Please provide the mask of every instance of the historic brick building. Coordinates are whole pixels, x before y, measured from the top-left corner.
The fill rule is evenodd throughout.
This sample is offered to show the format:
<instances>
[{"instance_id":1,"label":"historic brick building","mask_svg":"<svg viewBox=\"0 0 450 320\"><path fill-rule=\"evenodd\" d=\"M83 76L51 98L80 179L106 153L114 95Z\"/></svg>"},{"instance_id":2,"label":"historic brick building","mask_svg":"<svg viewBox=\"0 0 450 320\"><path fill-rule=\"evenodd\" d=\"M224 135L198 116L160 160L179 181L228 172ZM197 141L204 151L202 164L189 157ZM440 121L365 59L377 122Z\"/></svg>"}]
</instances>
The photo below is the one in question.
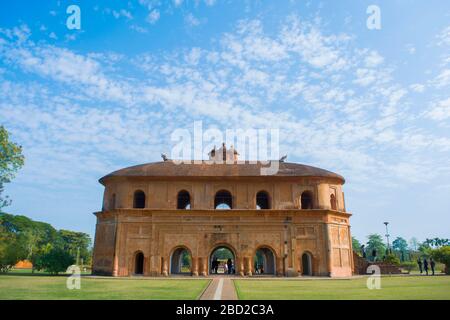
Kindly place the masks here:
<instances>
[{"instance_id":1,"label":"historic brick building","mask_svg":"<svg viewBox=\"0 0 450 320\"><path fill-rule=\"evenodd\" d=\"M345 182L342 176L319 168L280 161L278 173L271 175L261 175L262 163L236 163L237 151L223 147L210 152L210 162L178 164L171 160L135 166L116 171L99 179L105 187L102 211L95 213L97 220L94 250L93 273L117 276L130 276L138 274L149 276L169 275L181 272L180 268L183 251L187 251L191 257L190 275L208 275L211 271L212 254L218 248L228 248L233 253L236 275L250 275L254 273L254 257L257 250L264 256L264 273L289 276L304 275L339 277L352 275L353 261L349 220L350 214L346 212L342 186ZM222 159L227 159L234 163L220 163Z\"/></svg>"}]
</instances>

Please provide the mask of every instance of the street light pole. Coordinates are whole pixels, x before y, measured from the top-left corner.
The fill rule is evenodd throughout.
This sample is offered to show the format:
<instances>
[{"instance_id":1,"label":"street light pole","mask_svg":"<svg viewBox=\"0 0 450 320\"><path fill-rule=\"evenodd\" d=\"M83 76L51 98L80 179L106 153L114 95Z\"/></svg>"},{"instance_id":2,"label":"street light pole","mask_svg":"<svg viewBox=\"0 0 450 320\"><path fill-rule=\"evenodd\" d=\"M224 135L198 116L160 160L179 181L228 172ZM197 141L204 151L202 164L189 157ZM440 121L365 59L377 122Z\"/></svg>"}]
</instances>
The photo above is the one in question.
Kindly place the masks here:
<instances>
[{"instance_id":1,"label":"street light pole","mask_svg":"<svg viewBox=\"0 0 450 320\"><path fill-rule=\"evenodd\" d=\"M388 253L390 254L391 252L389 240L389 235L390 237L388 230L388 226L389 222L384 222L384 223L386 227L386 234L385 234L387 241Z\"/></svg>"}]
</instances>

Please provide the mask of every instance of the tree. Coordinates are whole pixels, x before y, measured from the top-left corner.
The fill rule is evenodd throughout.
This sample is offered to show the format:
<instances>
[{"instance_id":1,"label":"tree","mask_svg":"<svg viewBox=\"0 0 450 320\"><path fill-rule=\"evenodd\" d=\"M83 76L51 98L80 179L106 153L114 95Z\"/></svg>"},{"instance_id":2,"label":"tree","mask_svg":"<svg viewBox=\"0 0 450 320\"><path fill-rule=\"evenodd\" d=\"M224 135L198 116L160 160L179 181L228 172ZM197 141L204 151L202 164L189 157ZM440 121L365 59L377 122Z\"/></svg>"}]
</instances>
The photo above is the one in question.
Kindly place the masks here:
<instances>
[{"instance_id":1,"label":"tree","mask_svg":"<svg viewBox=\"0 0 450 320\"><path fill-rule=\"evenodd\" d=\"M378 258L386 253L386 247L384 243L383 244L382 236L378 234L372 234L368 236L368 241L366 247L367 254L368 256L372 256L372 252L375 250Z\"/></svg>"},{"instance_id":2,"label":"tree","mask_svg":"<svg viewBox=\"0 0 450 320\"><path fill-rule=\"evenodd\" d=\"M20 258L20 246L15 235L7 232L4 227L0 225L0 272L6 272L15 265L15 264Z\"/></svg>"},{"instance_id":3,"label":"tree","mask_svg":"<svg viewBox=\"0 0 450 320\"><path fill-rule=\"evenodd\" d=\"M9 135L8 131L3 127L5 126L0 126L0 209L10 204L11 201L8 196L3 197L2 194L4 190L4 184L9 183L14 177L16 172L23 166L24 162L24 157L22 154L22 147L9 140Z\"/></svg>"},{"instance_id":4,"label":"tree","mask_svg":"<svg viewBox=\"0 0 450 320\"><path fill-rule=\"evenodd\" d=\"M361 243L354 237L352 237L352 247L353 251L357 253L358 255L362 256Z\"/></svg>"},{"instance_id":5,"label":"tree","mask_svg":"<svg viewBox=\"0 0 450 320\"><path fill-rule=\"evenodd\" d=\"M391 253L390 253L386 255L383 260L384 262L389 264L396 265L396 266L400 265L400 261L398 257Z\"/></svg>"},{"instance_id":6,"label":"tree","mask_svg":"<svg viewBox=\"0 0 450 320\"><path fill-rule=\"evenodd\" d=\"M450 274L450 246L446 245L448 246L443 246L439 248L430 250L430 256L436 261L444 264L445 266L445 270L446 274Z\"/></svg>"},{"instance_id":7,"label":"tree","mask_svg":"<svg viewBox=\"0 0 450 320\"><path fill-rule=\"evenodd\" d=\"M414 251L417 251L419 246L419 243L416 237L412 237L409 242L409 244L410 248Z\"/></svg>"},{"instance_id":8,"label":"tree","mask_svg":"<svg viewBox=\"0 0 450 320\"><path fill-rule=\"evenodd\" d=\"M36 262L38 269L42 269L52 274L58 274L59 272L63 272L67 270L67 268L75 262L75 258L71 254L60 248L51 248L51 249L39 256Z\"/></svg>"},{"instance_id":9,"label":"tree","mask_svg":"<svg viewBox=\"0 0 450 320\"><path fill-rule=\"evenodd\" d=\"M400 253L402 263L404 260L405 262L405 256L407 252L408 246L407 241L404 239L400 237L398 237L392 242L392 246L394 250Z\"/></svg>"},{"instance_id":10,"label":"tree","mask_svg":"<svg viewBox=\"0 0 450 320\"><path fill-rule=\"evenodd\" d=\"M66 230L59 230L58 233L61 242L59 243L60 247L77 259L76 263L80 265L80 259L83 259L83 261L87 261L90 255L89 248L91 241L89 235L85 233Z\"/></svg>"},{"instance_id":11,"label":"tree","mask_svg":"<svg viewBox=\"0 0 450 320\"><path fill-rule=\"evenodd\" d=\"M442 246L449 246L450 244L450 239L445 239L437 238L429 239L427 238L423 243L422 245L427 247L434 248L438 248Z\"/></svg>"}]
</instances>

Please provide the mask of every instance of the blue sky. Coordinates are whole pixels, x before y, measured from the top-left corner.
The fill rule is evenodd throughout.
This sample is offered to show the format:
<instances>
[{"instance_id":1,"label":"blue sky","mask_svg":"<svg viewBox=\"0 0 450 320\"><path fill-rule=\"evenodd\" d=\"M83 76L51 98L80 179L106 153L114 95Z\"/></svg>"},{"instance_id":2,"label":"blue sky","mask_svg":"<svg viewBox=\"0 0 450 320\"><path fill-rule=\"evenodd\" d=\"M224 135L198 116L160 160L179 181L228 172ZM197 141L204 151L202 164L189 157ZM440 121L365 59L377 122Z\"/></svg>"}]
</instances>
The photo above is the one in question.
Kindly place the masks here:
<instances>
[{"instance_id":1,"label":"blue sky","mask_svg":"<svg viewBox=\"0 0 450 320\"><path fill-rule=\"evenodd\" d=\"M408 238L449 237L450 213L450 5L447 1L183 1L10 1L0 3L0 122L24 148L26 165L5 189L14 201L6 211L50 223L57 227L94 233L95 218L91 213L100 209L103 189L97 179L121 167L160 160L160 152L171 153L170 135L177 128L192 128L194 120L202 120L206 128L280 128L280 153L288 155L288 161L310 164L340 173L346 178L345 192L347 209L352 213L352 233L362 241L370 233L384 234L384 221L391 222L391 235ZM81 10L81 30L69 30L66 25L68 5L77 4ZM367 6L375 4L381 9L381 30L367 29Z\"/></svg>"}]
</instances>

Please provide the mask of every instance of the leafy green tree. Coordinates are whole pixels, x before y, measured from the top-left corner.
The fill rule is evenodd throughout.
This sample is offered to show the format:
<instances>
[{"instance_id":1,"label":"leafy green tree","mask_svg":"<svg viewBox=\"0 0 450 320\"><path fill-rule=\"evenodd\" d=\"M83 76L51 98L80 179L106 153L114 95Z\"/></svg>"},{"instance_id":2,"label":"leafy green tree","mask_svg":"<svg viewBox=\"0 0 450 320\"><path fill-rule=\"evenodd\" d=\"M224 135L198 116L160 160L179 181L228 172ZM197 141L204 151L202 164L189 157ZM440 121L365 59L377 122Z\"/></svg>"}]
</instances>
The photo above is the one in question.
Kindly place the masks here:
<instances>
[{"instance_id":1,"label":"leafy green tree","mask_svg":"<svg viewBox=\"0 0 450 320\"><path fill-rule=\"evenodd\" d=\"M9 183L14 177L16 172L23 166L24 162L24 157L22 153L22 147L9 140L9 135L8 131L3 127L5 126L0 126L0 209L10 204L11 201L8 196L3 196L4 184Z\"/></svg>"},{"instance_id":2,"label":"leafy green tree","mask_svg":"<svg viewBox=\"0 0 450 320\"><path fill-rule=\"evenodd\" d=\"M61 272L65 272L70 265L74 264L75 258L71 254L64 250L60 248L52 248L38 257L36 262L39 268L44 270L52 274L57 274Z\"/></svg>"},{"instance_id":3,"label":"leafy green tree","mask_svg":"<svg viewBox=\"0 0 450 320\"><path fill-rule=\"evenodd\" d=\"M4 227L0 225L0 272L7 272L10 268L14 266L16 262L20 259L20 246L18 241L16 235L6 232Z\"/></svg>"},{"instance_id":4,"label":"leafy green tree","mask_svg":"<svg viewBox=\"0 0 450 320\"><path fill-rule=\"evenodd\" d=\"M407 255L408 245L407 241L404 239L400 237L397 237L392 243L393 250L399 253L401 258L401 261L405 261L405 256Z\"/></svg>"},{"instance_id":5,"label":"leafy green tree","mask_svg":"<svg viewBox=\"0 0 450 320\"><path fill-rule=\"evenodd\" d=\"M386 255L383 260L385 263L392 264L397 266L400 265L400 261L398 257L391 253L390 253Z\"/></svg>"},{"instance_id":6,"label":"leafy green tree","mask_svg":"<svg viewBox=\"0 0 450 320\"><path fill-rule=\"evenodd\" d=\"M77 259L76 263L80 265L80 259L83 259L83 261L87 261L90 255L89 248L91 241L89 235L85 233L66 230L59 230L58 234L60 238L60 242L59 245L67 252Z\"/></svg>"},{"instance_id":7,"label":"leafy green tree","mask_svg":"<svg viewBox=\"0 0 450 320\"><path fill-rule=\"evenodd\" d=\"M361 243L354 237L352 237L352 247L353 251L355 251L358 255L362 256Z\"/></svg>"},{"instance_id":8,"label":"leafy green tree","mask_svg":"<svg viewBox=\"0 0 450 320\"><path fill-rule=\"evenodd\" d=\"M429 239L427 238L423 243L422 245L431 248L438 248L442 246L449 246L450 244L450 239L445 239L437 238Z\"/></svg>"},{"instance_id":9,"label":"leafy green tree","mask_svg":"<svg viewBox=\"0 0 450 320\"><path fill-rule=\"evenodd\" d=\"M374 250L376 250L377 255L377 259L379 259L384 255L386 251L386 247L382 239L382 236L378 234L372 234L368 236L368 241L366 247L367 256L372 256L373 249Z\"/></svg>"},{"instance_id":10,"label":"leafy green tree","mask_svg":"<svg viewBox=\"0 0 450 320\"><path fill-rule=\"evenodd\" d=\"M436 261L444 264L445 266L445 270L446 274L450 274L450 246L446 245L448 246L443 246L439 248L435 249L433 249L429 252L431 257Z\"/></svg>"}]
</instances>

